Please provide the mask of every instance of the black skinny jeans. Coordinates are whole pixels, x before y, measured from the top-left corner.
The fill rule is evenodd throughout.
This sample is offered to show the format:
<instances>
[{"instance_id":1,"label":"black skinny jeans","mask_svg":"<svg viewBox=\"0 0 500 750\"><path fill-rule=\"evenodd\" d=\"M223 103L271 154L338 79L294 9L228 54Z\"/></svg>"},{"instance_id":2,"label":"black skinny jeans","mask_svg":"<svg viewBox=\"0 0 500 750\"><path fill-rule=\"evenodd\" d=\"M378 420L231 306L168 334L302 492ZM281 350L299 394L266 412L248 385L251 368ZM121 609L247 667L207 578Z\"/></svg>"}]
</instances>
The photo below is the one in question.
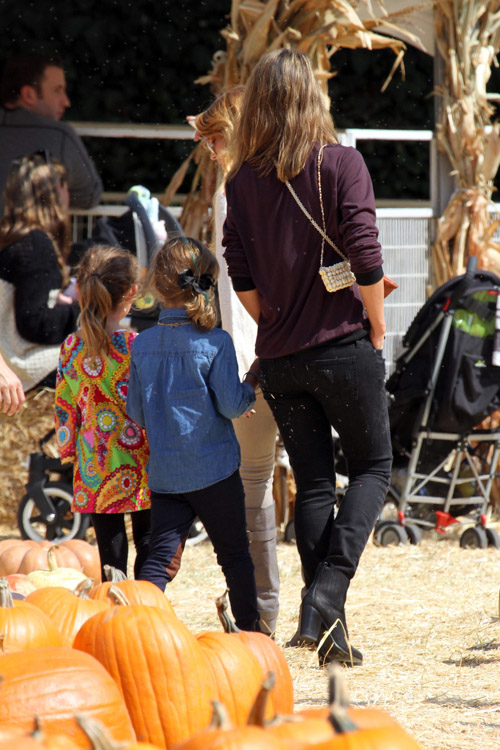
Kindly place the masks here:
<instances>
[{"instance_id":1,"label":"black skinny jeans","mask_svg":"<svg viewBox=\"0 0 500 750\"><path fill-rule=\"evenodd\" d=\"M275 359L260 359L260 379L262 390L275 418L291 463L297 488L294 516L296 538L306 586L311 586L318 563L326 560L350 578L354 576L360 558L383 503L389 483L392 455L386 396L384 387L385 371L382 353L375 350L367 337L349 344L323 345ZM348 468L349 484L335 517L336 484L332 427L337 431Z\"/></svg>"},{"instance_id":2,"label":"black skinny jeans","mask_svg":"<svg viewBox=\"0 0 500 750\"><path fill-rule=\"evenodd\" d=\"M142 567L139 576L142 580L149 580L163 590L178 570L181 554L192 523L196 517L200 519L214 547L217 560L223 571L229 592L229 598L236 625L242 630L254 630L259 617L253 561L250 555L246 524L243 486L238 470L228 478L202 489L184 493L158 493L151 490L151 537L149 554Z\"/></svg>"},{"instance_id":3,"label":"black skinny jeans","mask_svg":"<svg viewBox=\"0 0 500 750\"><path fill-rule=\"evenodd\" d=\"M104 571L104 565L110 565L120 570L127 576L128 549L129 545L126 530L124 513L92 513L91 517L94 528L101 561L102 579L105 580ZM147 556L149 549L151 518L151 513L149 509L131 512L132 533L136 552L136 558L134 564L134 578L138 578L139 572Z\"/></svg>"}]
</instances>

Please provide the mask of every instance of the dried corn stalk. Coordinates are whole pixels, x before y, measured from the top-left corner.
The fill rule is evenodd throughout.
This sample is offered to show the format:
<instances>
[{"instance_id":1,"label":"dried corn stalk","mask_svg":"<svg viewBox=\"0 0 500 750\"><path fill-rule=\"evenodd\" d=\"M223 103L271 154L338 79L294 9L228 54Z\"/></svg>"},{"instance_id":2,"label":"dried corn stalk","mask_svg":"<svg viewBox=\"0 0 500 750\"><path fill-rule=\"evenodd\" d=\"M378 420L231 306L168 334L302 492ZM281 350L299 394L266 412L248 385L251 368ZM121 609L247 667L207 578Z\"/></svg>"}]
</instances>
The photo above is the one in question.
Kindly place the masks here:
<instances>
[{"instance_id":1,"label":"dried corn stalk","mask_svg":"<svg viewBox=\"0 0 500 750\"><path fill-rule=\"evenodd\" d=\"M398 66L403 70L403 57L406 46L401 40L377 33L377 29L383 25L385 34L391 30L403 32L406 39L417 41L409 29L412 12L429 4L426 0L398 13L389 14L384 8L382 0L375 0L381 17L373 16L371 0L269 0L265 3L258 0L232 0L229 26L221 32L227 48L214 54L211 71L196 82L209 85L214 96L236 85L244 84L257 61L267 52L284 47L296 48L309 56L325 96L328 96L328 80L334 75L331 71L330 58L340 48L391 49L395 55L394 65L383 88L387 85ZM195 177L181 217L181 223L187 235L206 239L207 219L214 183L215 165L199 144L191 155L197 165ZM167 188L163 201L168 206L188 165L183 163ZM362 20L358 12L361 5L368 14L368 19Z\"/></svg>"},{"instance_id":2,"label":"dried corn stalk","mask_svg":"<svg viewBox=\"0 0 500 750\"><path fill-rule=\"evenodd\" d=\"M433 249L433 261L436 284L440 285L450 278L464 272L468 256L475 255L478 259L478 267L500 274L500 245L492 239L499 222L491 222L488 210L494 188L493 181L500 164L500 125L490 121L493 114L492 99L500 100L500 95L486 93L486 85L500 47L500 6L497 0L436 0L436 40L438 51L445 63L445 84L437 93L442 97L442 117L438 127L438 146L448 157L458 187L439 221Z\"/></svg>"}]
</instances>

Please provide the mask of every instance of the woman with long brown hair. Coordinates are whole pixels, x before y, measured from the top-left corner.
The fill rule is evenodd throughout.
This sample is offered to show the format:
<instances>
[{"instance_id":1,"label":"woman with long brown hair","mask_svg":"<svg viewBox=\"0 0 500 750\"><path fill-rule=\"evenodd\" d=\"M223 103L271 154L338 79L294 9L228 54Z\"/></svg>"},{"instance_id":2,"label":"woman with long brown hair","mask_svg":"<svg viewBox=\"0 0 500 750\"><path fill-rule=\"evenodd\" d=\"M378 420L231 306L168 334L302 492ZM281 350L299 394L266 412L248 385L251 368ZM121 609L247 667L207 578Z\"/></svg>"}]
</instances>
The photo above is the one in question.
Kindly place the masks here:
<instances>
[{"instance_id":1,"label":"woman with long brown hair","mask_svg":"<svg viewBox=\"0 0 500 750\"><path fill-rule=\"evenodd\" d=\"M236 419L233 423L241 451L241 461L240 472L245 492L245 503L247 532L250 543L250 552L254 564L261 631L271 636L276 630L279 608L279 574L276 545L276 522L275 507L272 489L275 459L277 427L271 412L263 396L261 389L257 386L255 412L251 419ZM257 325L243 307L234 293L223 256L222 232L226 211L224 182L231 165L227 146L231 140L238 122L245 88L238 86L223 93L203 112L194 119L197 134L218 164L220 181L214 197L213 209L214 223L214 251L220 266L220 272L217 286L222 328L230 334L233 340L237 357L240 377L251 368L255 358L255 344Z\"/></svg>"},{"instance_id":2,"label":"woman with long brown hair","mask_svg":"<svg viewBox=\"0 0 500 750\"><path fill-rule=\"evenodd\" d=\"M69 241L68 212L69 195L63 166L51 160L48 152L23 157L12 162L4 194L5 202L4 215L0 223L0 310L4 327L0 336L0 350L10 367L19 377L25 390L41 385L54 386L60 343L75 328L79 310L78 305L64 292L69 282L69 273L66 262Z\"/></svg>"},{"instance_id":3,"label":"woman with long brown hair","mask_svg":"<svg viewBox=\"0 0 500 750\"><path fill-rule=\"evenodd\" d=\"M260 359L260 384L276 420L293 469L296 484L295 529L307 592L302 602L298 632L301 643L319 645L320 662L332 660L359 665L364 657L348 642L345 609L347 590L387 492L392 458L385 391L383 281L382 257L375 220L375 204L370 176L358 151L339 145L331 117L307 56L294 50L281 49L265 55L254 68L247 84L238 128L232 146L232 168L226 180L227 212L223 242L229 273L238 296L258 325L256 352ZM336 513L336 485L332 428L337 431L347 464L349 485Z\"/></svg>"}]
</instances>

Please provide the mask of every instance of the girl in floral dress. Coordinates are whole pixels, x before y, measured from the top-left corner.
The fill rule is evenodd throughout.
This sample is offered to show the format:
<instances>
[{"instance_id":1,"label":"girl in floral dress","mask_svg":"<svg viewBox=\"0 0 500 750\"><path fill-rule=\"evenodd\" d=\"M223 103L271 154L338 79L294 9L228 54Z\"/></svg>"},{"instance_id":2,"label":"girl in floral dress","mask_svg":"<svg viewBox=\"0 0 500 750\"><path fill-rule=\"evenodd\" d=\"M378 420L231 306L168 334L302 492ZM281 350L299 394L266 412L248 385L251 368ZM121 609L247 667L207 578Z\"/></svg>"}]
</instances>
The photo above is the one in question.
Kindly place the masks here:
<instances>
[{"instance_id":1,"label":"girl in floral dress","mask_svg":"<svg viewBox=\"0 0 500 750\"><path fill-rule=\"evenodd\" d=\"M120 322L128 313L138 290L138 266L135 258L127 251L111 247L95 246L87 251L79 267L77 287L81 309L78 330L66 338L61 347L56 386L55 411L56 434L62 462L74 462L72 511L91 514L102 565L110 565L127 573L128 544L124 513L131 511L133 538L137 553L134 568L136 577L148 552L150 529L150 503L146 472L149 450L145 432L125 414L128 387L131 343L137 334L120 326Z\"/></svg>"}]
</instances>

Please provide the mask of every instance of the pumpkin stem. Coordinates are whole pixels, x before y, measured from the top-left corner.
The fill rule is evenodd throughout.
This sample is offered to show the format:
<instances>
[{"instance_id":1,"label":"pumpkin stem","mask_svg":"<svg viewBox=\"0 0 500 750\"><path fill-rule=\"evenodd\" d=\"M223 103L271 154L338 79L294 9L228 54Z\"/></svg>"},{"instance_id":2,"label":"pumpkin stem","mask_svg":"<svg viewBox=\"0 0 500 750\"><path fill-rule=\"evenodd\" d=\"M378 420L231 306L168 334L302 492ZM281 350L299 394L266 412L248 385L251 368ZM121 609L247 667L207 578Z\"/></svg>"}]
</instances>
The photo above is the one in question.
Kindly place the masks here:
<instances>
[{"instance_id":1,"label":"pumpkin stem","mask_svg":"<svg viewBox=\"0 0 500 750\"><path fill-rule=\"evenodd\" d=\"M225 633L239 633L241 631L236 625L229 612L228 597L228 592L227 588L223 595L217 598L216 601L217 613Z\"/></svg>"},{"instance_id":2,"label":"pumpkin stem","mask_svg":"<svg viewBox=\"0 0 500 750\"><path fill-rule=\"evenodd\" d=\"M48 563L48 569L52 572L58 570L58 566L56 556L56 550L58 549L57 545L54 545L49 548L47 553Z\"/></svg>"},{"instance_id":3,"label":"pumpkin stem","mask_svg":"<svg viewBox=\"0 0 500 750\"><path fill-rule=\"evenodd\" d=\"M329 677L329 690L330 714L328 718L336 733L345 733L354 731L358 731L359 727L352 721L347 712L347 708L349 703L348 696L347 683L342 673L342 669L339 664L334 662L329 665L328 671Z\"/></svg>"},{"instance_id":4,"label":"pumpkin stem","mask_svg":"<svg viewBox=\"0 0 500 750\"><path fill-rule=\"evenodd\" d=\"M94 578L87 578L83 580L74 588L73 593L77 596L82 599L90 599L89 592L94 586Z\"/></svg>"},{"instance_id":5,"label":"pumpkin stem","mask_svg":"<svg viewBox=\"0 0 500 750\"><path fill-rule=\"evenodd\" d=\"M274 672L270 671L262 682L261 687L251 708L247 721L247 725L253 725L261 727L265 727L267 723L265 719L265 714L270 693L273 689L276 681Z\"/></svg>"},{"instance_id":6,"label":"pumpkin stem","mask_svg":"<svg viewBox=\"0 0 500 750\"><path fill-rule=\"evenodd\" d=\"M117 586L111 585L108 590L107 595L112 601L114 605L127 606L131 605L129 601L125 595Z\"/></svg>"},{"instance_id":7,"label":"pumpkin stem","mask_svg":"<svg viewBox=\"0 0 500 750\"><path fill-rule=\"evenodd\" d=\"M12 597L9 588L9 584L6 578L0 578L0 608L7 608L14 606Z\"/></svg>"},{"instance_id":8,"label":"pumpkin stem","mask_svg":"<svg viewBox=\"0 0 500 750\"><path fill-rule=\"evenodd\" d=\"M228 730L233 728L227 710L223 704L216 700L212 700L212 717L208 729L215 729Z\"/></svg>"},{"instance_id":9,"label":"pumpkin stem","mask_svg":"<svg viewBox=\"0 0 500 750\"><path fill-rule=\"evenodd\" d=\"M104 565L103 568L106 580L110 582L117 582L127 580L127 576L119 569L109 565Z\"/></svg>"},{"instance_id":10,"label":"pumpkin stem","mask_svg":"<svg viewBox=\"0 0 500 750\"><path fill-rule=\"evenodd\" d=\"M81 713L75 716L77 722L92 744L93 750L114 750L115 747L106 735L102 725L98 722L89 718Z\"/></svg>"},{"instance_id":11,"label":"pumpkin stem","mask_svg":"<svg viewBox=\"0 0 500 750\"><path fill-rule=\"evenodd\" d=\"M30 737L39 741L43 741L43 734L41 729L40 718L38 715L35 715L34 720L34 728L33 732L29 735Z\"/></svg>"}]
</instances>

